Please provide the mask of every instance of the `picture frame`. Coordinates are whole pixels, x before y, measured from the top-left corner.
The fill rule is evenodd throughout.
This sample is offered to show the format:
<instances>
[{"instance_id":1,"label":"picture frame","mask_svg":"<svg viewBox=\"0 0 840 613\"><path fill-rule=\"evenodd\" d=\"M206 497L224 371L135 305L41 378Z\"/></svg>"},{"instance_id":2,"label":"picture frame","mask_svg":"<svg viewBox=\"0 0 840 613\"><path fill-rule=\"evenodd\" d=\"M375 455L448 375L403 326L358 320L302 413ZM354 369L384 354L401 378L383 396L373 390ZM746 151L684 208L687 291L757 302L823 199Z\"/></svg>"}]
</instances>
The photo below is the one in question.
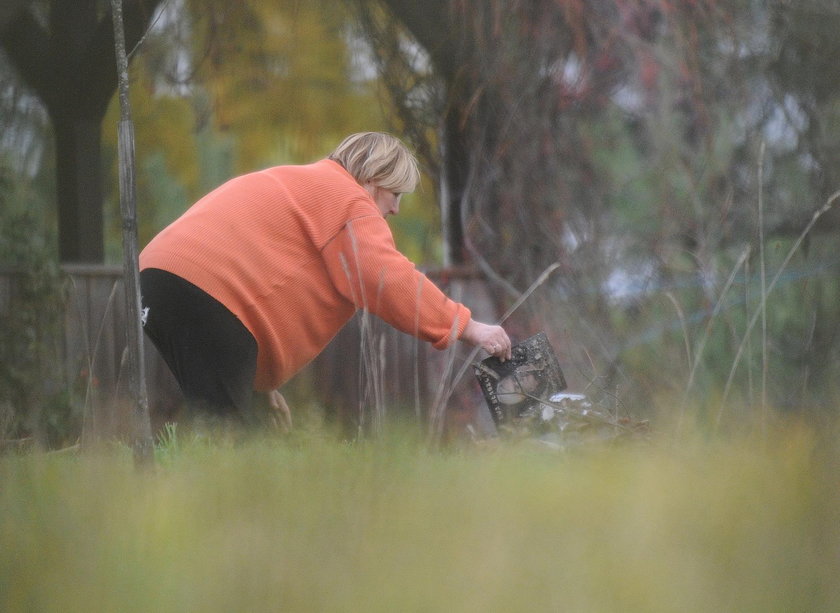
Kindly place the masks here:
<instances>
[{"instance_id":1,"label":"picture frame","mask_svg":"<svg viewBox=\"0 0 840 613\"><path fill-rule=\"evenodd\" d=\"M541 408L541 402L566 389L566 381L551 345L545 333L541 332L512 347L512 359L503 362L496 357L492 356L474 364L475 373L494 422L497 427L533 414Z\"/></svg>"}]
</instances>

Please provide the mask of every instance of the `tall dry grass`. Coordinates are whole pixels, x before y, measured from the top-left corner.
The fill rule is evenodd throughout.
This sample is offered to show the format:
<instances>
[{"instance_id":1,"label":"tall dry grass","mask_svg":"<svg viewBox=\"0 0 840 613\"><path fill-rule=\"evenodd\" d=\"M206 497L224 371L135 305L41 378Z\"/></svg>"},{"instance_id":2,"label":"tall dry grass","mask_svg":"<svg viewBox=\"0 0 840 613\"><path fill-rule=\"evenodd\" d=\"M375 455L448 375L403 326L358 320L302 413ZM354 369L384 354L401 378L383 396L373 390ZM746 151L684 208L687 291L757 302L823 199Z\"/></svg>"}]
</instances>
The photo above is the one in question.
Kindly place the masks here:
<instances>
[{"instance_id":1,"label":"tall dry grass","mask_svg":"<svg viewBox=\"0 0 840 613\"><path fill-rule=\"evenodd\" d=\"M768 434L711 434L684 425L680 434L617 446L588 445L562 454L548 453L526 441L432 452L419 436L386 431L379 439L348 445L314 430L280 438L181 435L170 430L158 446L158 469L151 473L135 472L128 447L115 447L81 455L30 455L0 457L0 611L840 611L840 491L836 477L840 463L836 424L819 429L795 423L769 428Z\"/></svg>"}]
</instances>

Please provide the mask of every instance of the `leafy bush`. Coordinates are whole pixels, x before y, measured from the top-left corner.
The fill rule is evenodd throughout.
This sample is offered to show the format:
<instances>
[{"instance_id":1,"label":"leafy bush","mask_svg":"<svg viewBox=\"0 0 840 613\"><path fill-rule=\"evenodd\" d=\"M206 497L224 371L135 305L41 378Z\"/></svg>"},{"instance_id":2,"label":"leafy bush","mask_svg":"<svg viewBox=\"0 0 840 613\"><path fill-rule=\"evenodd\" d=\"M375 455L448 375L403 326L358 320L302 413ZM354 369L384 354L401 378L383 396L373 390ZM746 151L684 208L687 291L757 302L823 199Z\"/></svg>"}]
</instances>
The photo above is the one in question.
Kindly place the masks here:
<instances>
[{"instance_id":1,"label":"leafy bush","mask_svg":"<svg viewBox=\"0 0 840 613\"><path fill-rule=\"evenodd\" d=\"M36 209L12 200L26 196L14 193L9 181L4 180L3 167L0 163L0 198L7 206L0 208L0 269L4 283L0 291L0 440L34 438L41 444L58 444L78 434L81 418L81 410L74 406L64 382L64 369L62 363L62 328L66 297L64 279L50 242L45 240L43 222L37 218Z\"/></svg>"}]
</instances>

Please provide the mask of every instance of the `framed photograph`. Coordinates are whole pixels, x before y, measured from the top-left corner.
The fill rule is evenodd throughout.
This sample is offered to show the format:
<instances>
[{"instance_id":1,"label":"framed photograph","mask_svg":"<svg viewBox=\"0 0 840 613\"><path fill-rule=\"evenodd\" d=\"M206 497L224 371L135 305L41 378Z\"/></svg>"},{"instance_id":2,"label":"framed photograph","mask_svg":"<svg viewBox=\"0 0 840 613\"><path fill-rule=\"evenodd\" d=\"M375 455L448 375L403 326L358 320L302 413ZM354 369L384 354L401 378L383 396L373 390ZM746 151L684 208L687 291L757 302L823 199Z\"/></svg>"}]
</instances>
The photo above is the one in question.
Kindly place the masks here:
<instances>
[{"instance_id":1,"label":"framed photograph","mask_svg":"<svg viewBox=\"0 0 840 613\"><path fill-rule=\"evenodd\" d=\"M496 426L502 425L540 410L541 400L546 400L566 388L566 383L553 350L545 334L541 332L512 347L512 359L504 362L495 357L490 357L474 364L476 376Z\"/></svg>"}]
</instances>

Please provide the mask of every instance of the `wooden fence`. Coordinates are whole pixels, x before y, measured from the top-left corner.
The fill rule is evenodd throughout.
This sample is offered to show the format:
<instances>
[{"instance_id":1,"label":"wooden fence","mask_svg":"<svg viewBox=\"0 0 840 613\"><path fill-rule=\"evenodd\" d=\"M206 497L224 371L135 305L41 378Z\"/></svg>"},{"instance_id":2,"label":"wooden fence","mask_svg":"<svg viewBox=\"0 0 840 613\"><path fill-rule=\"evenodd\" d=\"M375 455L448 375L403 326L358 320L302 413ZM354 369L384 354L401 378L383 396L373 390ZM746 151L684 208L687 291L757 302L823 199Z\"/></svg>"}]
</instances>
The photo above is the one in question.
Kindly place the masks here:
<instances>
[{"instance_id":1,"label":"wooden fence","mask_svg":"<svg viewBox=\"0 0 840 613\"><path fill-rule=\"evenodd\" d=\"M130 422L130 402L128 398L126 362L126 309L121 267L100 265L63 265L59 279L61 302L56 330L51 326L40 337L39 344L55 349L41 353L38 359L50 362L39 365L38 370L46 380L39 382L47 390L66 390L81 406L85 437L127 436ZM182 403L180 393L172 375L154 348L148 342L145 359L152 411L158 420L166 420ZM0 270L0 318L9 322L12 308L50 308L44 305L33 304L22 298L28 276L18 270Z\"/></svg>"},{"instance_id":2,"label":"wooden fence","mask_svg":"<svg viewBox=\"0 0 840 613\"><path fill-rule=\"evenodd\" d=\"M357 316L338 335L321 355L292 381L288 397L313 399L346 425L376 422L383 412L399 412L424 421L440 390L441 383L450 380L453 373L461 368L468 349L459 343L449 352L439 352L407 335L398 332L374 317L366 321L366 342L362 344L361 316ZM130 422L125 353L126 312L121 267L102 265L64 265L62 269L66 292L59 340L60 363L47 369L56 378L50 385L81 390L84 396L84 429L87 436L106 437L127 435ZM151 343L146 342L146 370L153 429L176 417L184 400L168 368ZM477 407L481 402L470 370L448 402L449 416L459 422L475 421ZM476 310L476 302L484 306L484 313L478 308L480 318L491 319L487 307L490 302L478 282L460 279L449 281L439 278L438 282L457 294L472 294L471 306ZM24 276L18 271L0 270L0 318L15 306L17 293ZM487 419L480 415L480 427L488 427Z\"/></svg>"}]
</instances>

